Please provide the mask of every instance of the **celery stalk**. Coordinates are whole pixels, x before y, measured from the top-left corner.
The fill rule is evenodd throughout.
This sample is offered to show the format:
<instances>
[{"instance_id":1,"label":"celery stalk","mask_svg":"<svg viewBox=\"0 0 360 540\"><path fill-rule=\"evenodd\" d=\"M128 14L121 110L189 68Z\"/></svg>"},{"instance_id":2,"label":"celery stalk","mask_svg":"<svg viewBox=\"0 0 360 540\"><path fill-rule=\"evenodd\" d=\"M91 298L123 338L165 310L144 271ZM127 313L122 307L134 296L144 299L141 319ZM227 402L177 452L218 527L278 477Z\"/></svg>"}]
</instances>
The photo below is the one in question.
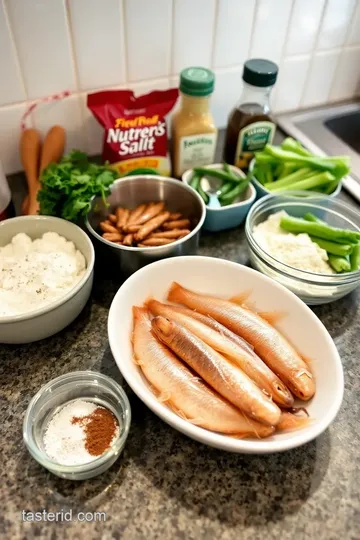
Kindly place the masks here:
<instances>
[{"instance_id":1,"label":"celery stalk","mask_svg":"<svg viewBox=\"0 0 360 540\"><path fill-rule=\"evenodd\" d=\"M290 185L295 182L309 177L309 174L313 174L310 168L301 168L294 172L281 179L275 180L270 186L263 186L270 190L281 188L285 186ZM316 174L318 173L313 173Z\"/></svg>"},{"instance_id":2,"label":"celery stalk","mask_svg":"<svg viewBox=\"0 0 360 540\"><path fill-rule=\"evenodd\" d=\"M328 172L323 172L321 173L304 179L283 187L278 188L274 187L273 192L281 191L296 190L308 190L333 182L334 178L332 174Z\"/></svg>"}]
</instances>

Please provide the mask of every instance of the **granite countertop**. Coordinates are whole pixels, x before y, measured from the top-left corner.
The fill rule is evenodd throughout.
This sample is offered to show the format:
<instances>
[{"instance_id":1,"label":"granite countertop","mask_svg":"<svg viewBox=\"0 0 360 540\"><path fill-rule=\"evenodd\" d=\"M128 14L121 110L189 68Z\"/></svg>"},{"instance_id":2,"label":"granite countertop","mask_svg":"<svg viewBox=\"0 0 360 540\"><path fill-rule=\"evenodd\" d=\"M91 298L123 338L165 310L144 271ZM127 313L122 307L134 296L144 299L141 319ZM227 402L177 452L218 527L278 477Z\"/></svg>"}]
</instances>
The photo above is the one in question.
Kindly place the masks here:
<instances>
[{"instance_id":1,"label":"granite countertop","mask_svg":"<svg viewBox=\"0 0 360 540\"><path fill-rule=\"evenodd\" d=\"M136 540L171 539L197 540L298 539L354 540L360 538L360 369L359 365L360 349L360 290L333 304L313 308L335 341L342 359L345 373L345 391L343 405L333 425L316 440L302 447L285 453L266 456L236 455L209 448L187 438L160 420L124 385L132 406L133 418L129 437L123 454L107 473L94 479L78 483L59 479L45 470L27 453L22 440L22 421L29 401L42 385L54 377L74 370L91 369L107 374L123 385L123 381L111 354L107 338L107 315L113 297L121 283L96 274L91 299L77 320L58 335L38 343L21 346L0 346L0 388L2 463L0 478L0 495L1 501L0 534L2 538L88 538ZM243 227L213 235L202 235L199 254L249 264ZM106 522L84 523L74 521L61 523L39 522L22 522L22 511L43 511L106 512ZM9 179L16 207L21 202L24 191L23 175L15 175ZM349 196L342 194L342 198L352 202Z\"/></svg>"}]
</instances>

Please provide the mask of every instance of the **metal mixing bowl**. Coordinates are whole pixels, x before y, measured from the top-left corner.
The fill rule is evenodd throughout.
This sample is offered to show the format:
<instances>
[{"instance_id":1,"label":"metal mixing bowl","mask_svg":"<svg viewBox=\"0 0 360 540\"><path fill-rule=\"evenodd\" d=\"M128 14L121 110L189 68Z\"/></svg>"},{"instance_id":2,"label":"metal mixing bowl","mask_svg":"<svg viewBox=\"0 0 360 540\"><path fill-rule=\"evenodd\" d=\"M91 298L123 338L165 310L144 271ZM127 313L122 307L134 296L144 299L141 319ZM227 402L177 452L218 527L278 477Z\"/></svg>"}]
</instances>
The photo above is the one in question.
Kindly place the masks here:
<instances>
[{"instance_id":1,"label":"metal mixing bowl","mask_svg":"<svg viewBox=\"0 0 360 540\"><path fill-rule=\"evenodd\" d=\"M111 193L107 200L109 206L105 205L101 198L95 198L92 203L92 207L85 221L87 229L93 237L98 259L101 263L126 275L130 275L145 265L161 259L175 256L196 254L199 242L200 230L204 222L206 214L206 207L200 196L188 186L180 181L161 176L149 175L139 175L116 180L112 186ZM168 210L172 212L180 212L191 221L191 232L185 237L165 246L141 248L121 246L103 239L100 233L99 223L104 220L119 206L131 208L143 203L148 203L155 201L164 201Z\"/></svg>"}]
</instances>

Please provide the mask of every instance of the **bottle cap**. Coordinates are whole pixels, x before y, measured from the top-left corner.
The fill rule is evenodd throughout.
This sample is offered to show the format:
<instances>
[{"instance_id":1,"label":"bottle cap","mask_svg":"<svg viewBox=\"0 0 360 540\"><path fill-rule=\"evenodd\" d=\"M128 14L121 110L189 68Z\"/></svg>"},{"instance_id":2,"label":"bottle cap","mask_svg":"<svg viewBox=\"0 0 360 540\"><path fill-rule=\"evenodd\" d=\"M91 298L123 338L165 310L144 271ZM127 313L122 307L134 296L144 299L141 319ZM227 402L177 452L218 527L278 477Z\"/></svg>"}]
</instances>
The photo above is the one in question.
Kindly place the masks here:
<instances>
[{"instance_id":1,"label":"bottle cap","mask_svg":"<svg viewBox=\"0 0 360 540\"><path fill-rule=\"evenodd\" d=\"M180 91L185 94L192 96L205 96L209 95L213 92L214 88L215 77L214 73L210 70L205 68L199 67L189 67L181 71L180 78Z\"/></svg>"},{"instance_id":2,"label":"bottle cap","mask_svg":"<svg viewBox=\"0 0 360 540\"><path fill-rule=\"evenodd\" d=\"M261 87L268 87L274 85L276 81L278 72L278 66L274 62L264 59L251 59L245 62L242 77L245 82L254 86Z\"/></svg>"}]
</instances>

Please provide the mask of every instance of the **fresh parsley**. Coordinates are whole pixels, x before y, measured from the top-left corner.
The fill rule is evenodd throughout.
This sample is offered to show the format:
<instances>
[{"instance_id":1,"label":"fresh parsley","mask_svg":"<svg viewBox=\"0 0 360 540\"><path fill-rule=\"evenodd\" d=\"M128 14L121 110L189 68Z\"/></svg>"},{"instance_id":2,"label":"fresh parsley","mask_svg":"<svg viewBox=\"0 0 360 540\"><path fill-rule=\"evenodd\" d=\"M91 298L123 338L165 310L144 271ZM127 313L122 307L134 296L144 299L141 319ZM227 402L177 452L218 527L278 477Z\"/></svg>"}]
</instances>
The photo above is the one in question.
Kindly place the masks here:
<instances>
[{"instance_id":1,"label":"fresh parsley","mask_svg":"<svg viewBox=\"0 0 360 540\"><path fill-rule=\"evenodd\" d=\"M51 163L44 171L40 179L41 185L37 198L40 204L40 214L60 217L75 222L88 213L91 207L91 201L94 196L101 196L105 202L111 186L118 174L106 165L99 165L90 161L85 153L74 150L63 157L59 163Z\"/></svg>"}]
</instances>

